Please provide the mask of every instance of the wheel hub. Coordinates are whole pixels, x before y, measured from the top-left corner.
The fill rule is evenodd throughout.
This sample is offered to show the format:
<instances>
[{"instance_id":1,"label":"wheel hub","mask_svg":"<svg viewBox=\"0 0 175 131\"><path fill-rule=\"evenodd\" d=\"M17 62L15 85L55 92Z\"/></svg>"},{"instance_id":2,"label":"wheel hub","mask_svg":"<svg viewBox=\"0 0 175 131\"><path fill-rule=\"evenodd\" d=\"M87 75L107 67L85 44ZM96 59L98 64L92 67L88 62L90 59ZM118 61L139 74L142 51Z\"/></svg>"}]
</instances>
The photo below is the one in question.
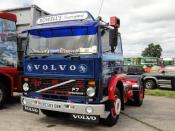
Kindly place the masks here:
<instances>
[{"instance_id":1,"label":"wheel hub","mask_svg":"<svg viewBox=\"0 0 175 131\"><path fill-rule=\"evenodd\" d=\"M116 115L119 115L121 110L121 100L119 99L117 99L115 105L115 109Z\"/></svg>"},{"instance_id":2,"label":"wheel hub","mask_svg":"<svg viewBox=\"0 0 175 131\"><path fill-rule=\"evenodd\" d=\"M151 82L147 82L146 84L146 88L150 89L152 87L152 83Z\"/></svg>"}]
</instances>

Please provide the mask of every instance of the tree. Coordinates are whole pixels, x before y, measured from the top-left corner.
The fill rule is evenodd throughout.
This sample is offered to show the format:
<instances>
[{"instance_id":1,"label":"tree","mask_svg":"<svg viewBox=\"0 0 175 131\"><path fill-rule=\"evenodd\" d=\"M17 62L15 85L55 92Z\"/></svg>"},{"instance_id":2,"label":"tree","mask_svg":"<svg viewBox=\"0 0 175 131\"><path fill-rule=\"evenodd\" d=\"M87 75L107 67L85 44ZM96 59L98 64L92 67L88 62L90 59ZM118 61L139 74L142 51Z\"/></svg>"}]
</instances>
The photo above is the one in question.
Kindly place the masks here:
<instances>
[{"instance_id":1,"label":"tree","mask_svg":"<svg viewBox=\"0 0 175 131\"><path fill-rule=\"evenodd\" d=\"M144 48L146 49L142 51L142 56L145 57L156 57L160 58L160 57L162 53L162 49L160 45L158 44L154 45L156 44L152 43L150 44L149 44L147 48Z\"/></svg>"}]
</instances>

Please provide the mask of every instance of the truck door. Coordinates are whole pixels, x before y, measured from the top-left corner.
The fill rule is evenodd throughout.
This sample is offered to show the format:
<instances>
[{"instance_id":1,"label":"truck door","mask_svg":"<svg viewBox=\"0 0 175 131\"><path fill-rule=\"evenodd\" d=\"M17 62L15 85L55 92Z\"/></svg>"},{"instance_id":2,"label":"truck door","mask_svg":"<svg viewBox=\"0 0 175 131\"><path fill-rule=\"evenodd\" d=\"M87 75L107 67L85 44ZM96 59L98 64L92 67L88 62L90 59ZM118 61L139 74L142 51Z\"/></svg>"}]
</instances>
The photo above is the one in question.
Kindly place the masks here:
<instances>
[{"instance_id":1,"label":"truck door","mask_svg":"<svg viewBox=\"0 0 175 131\"><path fill-rule=\"evenodd\" d=\"M109 30L105 30L105 32L102 36L102 52L103 68L102 66L103 70L103 83L104 87L107 87L108 86L108 82L111 77L112 74L117 74L122 72L123 68L123 54L121 38L120 34L117 35L118 39L115 40L117 40L117 44L116 49L115 47L113 52L111 49L111 47L109 43L110 41L110 37Z\"/></svg>"}]
</instances>

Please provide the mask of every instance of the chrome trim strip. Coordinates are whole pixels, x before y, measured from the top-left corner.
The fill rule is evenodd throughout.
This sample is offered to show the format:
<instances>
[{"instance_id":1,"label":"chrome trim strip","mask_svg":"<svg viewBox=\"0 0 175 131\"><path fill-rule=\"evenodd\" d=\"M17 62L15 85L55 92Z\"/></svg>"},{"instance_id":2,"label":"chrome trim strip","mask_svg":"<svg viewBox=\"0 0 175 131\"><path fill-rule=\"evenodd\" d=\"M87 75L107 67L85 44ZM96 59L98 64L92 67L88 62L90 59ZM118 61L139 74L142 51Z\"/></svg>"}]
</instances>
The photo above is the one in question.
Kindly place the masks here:
<instances>
[{"instance_id":1,"label":"chrome trim strip","mask_svg":"<svg viewBox=\"0 0 175 131\"><path fill-rule=\"evenodd\" d=\"M109 112L107 111L105 111L105 105L103 104L81 104L77 103L63 102L47 100L45 100L34 98L30 98L23 96L21 96L21 102L23 106L26 106L42 109L55 111L62 112L76 114L93 115L97 115L101 117L102 118L107 118L109 114ZM86 108L88 107L91 107L93 110L93 112L89 114L89 113L86 112Z\"/></svg>"}]
</instances>

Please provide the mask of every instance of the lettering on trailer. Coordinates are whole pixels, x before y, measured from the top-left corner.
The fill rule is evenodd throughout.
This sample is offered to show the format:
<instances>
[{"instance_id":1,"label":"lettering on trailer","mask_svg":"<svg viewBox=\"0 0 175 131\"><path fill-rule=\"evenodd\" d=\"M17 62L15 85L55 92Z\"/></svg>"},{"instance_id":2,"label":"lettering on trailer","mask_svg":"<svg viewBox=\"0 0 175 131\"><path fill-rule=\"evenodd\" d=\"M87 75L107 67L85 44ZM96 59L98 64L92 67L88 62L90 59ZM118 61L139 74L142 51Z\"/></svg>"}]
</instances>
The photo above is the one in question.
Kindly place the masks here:
<instances>
[{"instance_id":1,"label":"lettering on trailer","mask_svg":"<svg viewBox=\"0 0 175 131\"><path fill-rule=\"evenodd\" d=\"M59 15L49 16L41 18L38 19L36 23L40 25L41 24L51 23L60 22L66 21L77 20L82 20L87 18L88 17L88 13L84 13L86 12L82 13L78 13L66 14Z\"/></svg>"},{"instance_id":2,"label":"lettering on trailer","mask_svg":"<svg viewBox=\"0 0 175 131\"><path fill-rule=\"evenodd\" d=\"M49 70L54 71L59 71L57 70L62 71L68 70L70 71L74 71L79 70L77 71L81 73L85 73L89 70L88 69L87 65L83 64L78 65L80 66L72 65L67 66L69 65L56 65L58 66L54 65L41 65L37 64L33 65L29 63L27 66L27 67L28 72L31 72L35 70L36 71L40 70L47 71Z\"/></svg>"}]
</instances>

